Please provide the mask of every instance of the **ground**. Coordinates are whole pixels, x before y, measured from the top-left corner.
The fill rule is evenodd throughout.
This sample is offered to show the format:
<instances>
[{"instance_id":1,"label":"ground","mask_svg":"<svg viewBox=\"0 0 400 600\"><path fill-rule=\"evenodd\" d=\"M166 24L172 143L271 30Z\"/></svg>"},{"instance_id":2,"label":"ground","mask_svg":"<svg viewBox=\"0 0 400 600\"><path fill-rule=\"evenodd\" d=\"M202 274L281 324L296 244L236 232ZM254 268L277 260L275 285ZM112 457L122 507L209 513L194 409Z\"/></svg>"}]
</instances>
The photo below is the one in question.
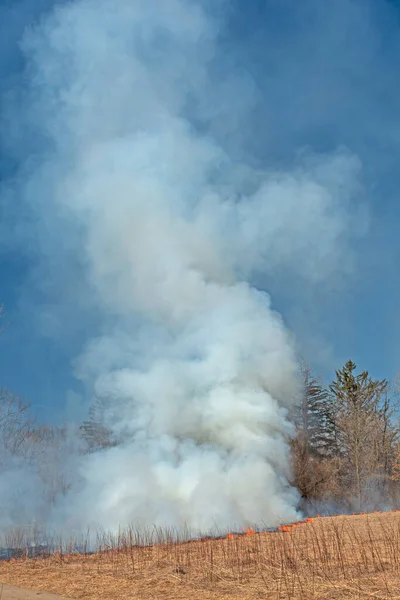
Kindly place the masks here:
<instances>
[{"instance_id":1,"label":"ground","mask_svg":"<svg viewBox=\"0 0 400 600\"><path fill-rule=\"evenodd\" d=\"M13 587L0 584L0 600L69 600L61 597L61 596L41 591L24 590L20 588Z\"/></svg>"},{"instance_id":2,"label":"ground","mask_svg":"<svg viewBox=\"0 0 400 600\"><path fill-rule=\"evenodd\" d=\"M100 540L102 551L94 555L70 555L60 552L46 559L25 559L0 563L0 582L29 589L50 592L78 600L126 600L131 599L156 600L226 600L235 598L239 600L291 600L400 599L400 512L390 512L351 516L329 517L310 519L306 522L282 527L279 532L257 534L249 530L246 535L238 536L231 535L224 539L202 540L176 544L166 539L161 543L138 547L132 531L122 532L114 538L106 536ZM30 597L21 596L21 600L31 600ZM51 600L43 595L41 600ZM10 599L20 600L19 596Z\"/></svg>"}]
</instances>

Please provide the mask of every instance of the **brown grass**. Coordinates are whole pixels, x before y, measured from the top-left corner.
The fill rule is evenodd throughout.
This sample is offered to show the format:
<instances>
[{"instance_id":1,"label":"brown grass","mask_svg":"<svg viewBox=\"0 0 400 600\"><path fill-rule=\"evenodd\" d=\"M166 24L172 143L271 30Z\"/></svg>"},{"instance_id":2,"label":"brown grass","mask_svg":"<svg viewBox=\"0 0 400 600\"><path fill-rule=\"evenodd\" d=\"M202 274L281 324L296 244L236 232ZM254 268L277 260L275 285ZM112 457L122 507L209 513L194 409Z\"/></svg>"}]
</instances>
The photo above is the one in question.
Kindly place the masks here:
<instances>
[{"instance_id":1,"label":"brown grass","mask_svg":"<svg viewBox=\"0 0 400 600\"><path fill-rule=\"evenodd\" d=\"M12 585L57 593L77 599L97 600L160 599L170 600L187 599L210 600L234 598L246 600L255 599L284 600L400 599L400 512L389 512L364 515L308 519L306 523L282 527L275 533L255 533L251 530L245 535L219 539L176 543L166 534L161 542L142 547L137 545L138 539L133 530L122 532L117 536L100 535L101 551L95 554L70 555L61 550L46 559L25 559L0 563L0 581Z\"/></svg>"}]
</instances>

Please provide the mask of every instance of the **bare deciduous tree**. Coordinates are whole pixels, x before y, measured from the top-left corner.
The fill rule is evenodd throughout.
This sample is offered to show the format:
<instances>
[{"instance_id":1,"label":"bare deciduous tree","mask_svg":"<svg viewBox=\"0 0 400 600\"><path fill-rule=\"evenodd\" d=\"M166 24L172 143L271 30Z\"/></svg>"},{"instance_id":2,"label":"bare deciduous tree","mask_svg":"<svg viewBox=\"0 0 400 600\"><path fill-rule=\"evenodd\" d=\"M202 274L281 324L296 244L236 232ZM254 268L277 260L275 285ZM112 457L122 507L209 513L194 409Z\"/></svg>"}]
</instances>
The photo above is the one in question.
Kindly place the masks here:
<instances>
[{"instance_id":1,"label":"bare deciduous tree","mask_svg":"<svg viewBox=\"0 0 400 600\"><path fill-rule=\"evenodd\" d=\"M27 452L26 443L34 424L34 420L31 415L29 403L25 402L18 396L1 387L0 392L0 464L4 464L11 456L21 456Z\"/></svg>"}]
</instances>

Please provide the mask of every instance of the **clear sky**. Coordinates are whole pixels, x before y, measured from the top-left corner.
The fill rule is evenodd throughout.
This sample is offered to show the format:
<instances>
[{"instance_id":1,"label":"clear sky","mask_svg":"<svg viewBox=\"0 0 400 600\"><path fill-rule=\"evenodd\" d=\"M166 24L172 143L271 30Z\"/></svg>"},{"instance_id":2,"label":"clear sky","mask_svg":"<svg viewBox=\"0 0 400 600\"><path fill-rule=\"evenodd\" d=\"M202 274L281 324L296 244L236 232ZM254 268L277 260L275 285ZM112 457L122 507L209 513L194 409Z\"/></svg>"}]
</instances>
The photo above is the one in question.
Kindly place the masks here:
<instances>
[{"instance_id":1,"label":"clear sky","mask_svg":"<svg viewBox=\"0 0 400 600\"><path fill-rule=\"evenodd\" d=\"M221 27L219 50L211 65L214 79L230 73L246 83L238 91L251 95L251 108L244 124L229 125L229 103L223 106L218 135L234 157L245 153L251 164L278 171L291 169L303 151L329 156L340 148L356 160L357 180L354 203L346 203L347 237L349 241L349 269L325 282L308 284L296 276L296 256L292 257L291 268L273 274L260 271L254 276L258 286L269 291L274 306L283 316L315 371L329 379L348 357L375 376L392 378L399 369L400 332L399 307L400 217L399 195L400 179L400 3L387 0L336 0L330 3L319 0L238 0L217 3ZM41 215L33 217L18 186L28 166L31 173L44 141L29 132L29 123L16 118L24 113L29 47L20 44L27 34L58 3L51 0L2 0L0 7L0 86L2 117L0 136L0 301L5 305L4 330L0 338L0 383L29 399L43 418L53 420L65 415L80 415L82 389L73 372L74 360L93 331L99 328L99 318L93 305L80 297L80 289L86 287L66 255L71 254L74 240L62 238L63 227L36 226ZM238 100L232 96L236 116ZM315 224L309 219L310 232Z\"/></svg>"}]
</instances>

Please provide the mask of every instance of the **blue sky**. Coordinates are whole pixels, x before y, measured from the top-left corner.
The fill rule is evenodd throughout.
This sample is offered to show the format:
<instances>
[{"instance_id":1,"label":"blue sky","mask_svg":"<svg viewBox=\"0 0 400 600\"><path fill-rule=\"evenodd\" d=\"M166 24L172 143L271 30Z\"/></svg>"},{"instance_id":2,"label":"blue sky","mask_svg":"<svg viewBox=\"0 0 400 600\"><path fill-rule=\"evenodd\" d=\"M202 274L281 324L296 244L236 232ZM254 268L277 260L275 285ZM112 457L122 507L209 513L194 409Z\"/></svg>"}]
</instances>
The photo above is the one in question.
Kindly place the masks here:
<instances>
[{"instance_id":1,"label":"blue sky","mask_svg":"<svg viewBox=\"0 0 400 600\"><path fill-rule=\"evenodd\" d=\"M315 370L329 379L348 357L377 377L392 378L399 369L399 314L400 288L398 276L400 241L398 234L400 170L397 163L400 152L400 7L397 2L378 0L322 2L318 0L250 0L246 2L220 2L218 18L222 21L218 54L210 64L216 78L230 72L246 83L245 90L251 97L252 110L238 136L229 121L229 106L224 108L227 117L216 116L217 132L234 157L245 153L252 164L278 170L291 168L304 148L324 154L343 146L360 161L360 189L357 193L357 219L369 221L351 238L351 260L355 264L348 275L310 286L297 278L295 267L273 276L259 271L256 282L270 291L273 302L288 324ZM54 231L41 228L41 252L29 232L37 227L15 184L29 157L32 163L46 141L30 133L28 123L12 123L10 105L25 106L26 82L26 56L21 52L20 39L56 4L50 0L3 0L0 6L0 87L3 119L0 135L0 300L5 305L4 330L0 338L0 383L31 400L41 417L53 420L66 415L81 415L80 384L75 380L71 364L95 329L101 328L95 307L79 301L81 282L65 257L70 251L71 240L58 238L63 226ZM47 253L46 269L42 268L42 255ZM62 310L49 310L57 304ZM64 286L57 286L62 277Z\"/></svg>"}]
</instances>

